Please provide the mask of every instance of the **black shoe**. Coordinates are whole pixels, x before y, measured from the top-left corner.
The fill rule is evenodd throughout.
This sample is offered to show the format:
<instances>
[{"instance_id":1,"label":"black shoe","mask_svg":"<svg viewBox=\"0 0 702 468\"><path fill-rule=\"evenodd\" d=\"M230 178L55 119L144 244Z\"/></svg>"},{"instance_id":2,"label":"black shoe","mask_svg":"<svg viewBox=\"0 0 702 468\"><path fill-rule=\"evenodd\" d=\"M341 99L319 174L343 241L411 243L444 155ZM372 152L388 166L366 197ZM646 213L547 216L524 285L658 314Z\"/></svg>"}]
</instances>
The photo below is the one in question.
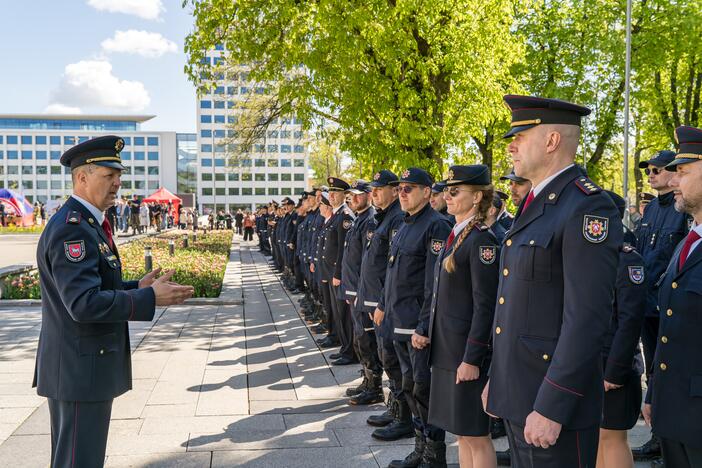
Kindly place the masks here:
<instances>
[{"instance_id":1,"label":"black shoe","mask_svg":"<svg viewBox=\"0 0 702 468\"><path fill-rule=\"evenodd\" d=\"M334 360L336 360L342 357L343 356L339 353L334 353L329 356L329 359Z\"/></svg>"},{"instance_id":2,"label":"black shoe","mask_svg":"<svg viewBox=\"0 0 702 468\"><path fill-rule=\"evenodd\" d=\"M362 405L369 405L384 402L384 397L382 389L368 389L362 393L352 397L349 399L348 404L353 406Z\"/></svg>"},{"instance_id":3,"label":"black shoe","mask_svg":"<svg viewBox=\"0 0 702 468\"><path fill-rule=\"evenodd\" d=\"M361 373L363 377L362 383L356 387L348 388L345 393L347 397L352 397L360 394L367 390L368 386L368 379L363 369L358 372Z\"/></svg>"},{"instance_id":4,"label":"black shoe","mask_svg":"<svg viewBox=\"0 0 702 468\"><path fill-rule=\"evenodd\" d=\"M657 458L661 456L660 441L656 436L652 436L650 440L641 446L632 449L633 458L637 461L642 461L651 460Z\"/></svg>"},{"instance_id":5,"label":"black shoe","mask_svg":"<svg viewBox=\"0 0 702 468\"><path fill-rule=\"evenodd\" d=\"M311 327L312 332L319 335L319 334L323 334L327 332L327 328L322 324L320 324L313 327ZM317 340L318 344L322 344L320 343L325 340L324 339L321 339Z\"/></svg>"},{"instance_id":6,"label":"black shoe","mask_svg":"<svg viewBox=\"0 0 702 468\"><path fill-rule=\"evenodd\" d=\"M408 405L406 401L401 401L395 400L396 408L395 419L387 426L378 428L371 434L373 438L385 441L393 441L410 437L415 433L412 423L412 416Z\"/></svg>"},{"instance_id":7,"label":"black shoe","mask_svg":"<svg viewBox=\"0 0 702 468\"><path fill-rule=\"evenodd\" d=\"M368 417L366 421L370 426L379 427L386 427L394 421L393 411L389 407L386 411L379 415L372 415Z\"/></svg>"},{"instance_id":8,"label":"black shoe","mask_svg":"<svg viewBox=\"0 0 702 468\"><path fill-rule=\"evenodd\" d=\"M658 458L651 461L651 468L665 468L665 464L662 458Z\"/></svg>"},{"instance_id":9,"label":"black shoe","mask_svg":"<svg viewBox=\"0 0 702 468\"><path fill-rule=\"evenodd\" d=\"M422 461L425 448L425 438L421 431L414 429L415 437L415 449L403 460L393 460L388 466L388 468L415 468L419 466Z\"/></svg>"},{"instance_id":10,"label":"black shoe","mask_svg":"<svg viewBox=\"0 0 702 468\"><path fill-rule=\"evenodd\" d=\"M419 465L420 468L446 468L446 445L444 441L437 441L427 438L425 444L422 459Z\"/></svg>"},{"instance_id":11,"label":"black shoe","mask_svg":"<svg viewBox=\"0 0 702 468\"><path fill-rule=\"evenodd\" d=\"M504 421L500 418L490 418L491 423L490 430L490 434L492 439L496 439L507 435L505 426Z\"/></svg>"},{"instance_id":12,"label":"black shoe","mask_svg":"<svg viewBox=\"0 0 702 468\"><path fill-rule=\"evenodd\" d=\"M319 343L319 347L324 349L339 346L339 342L336 340L326 337L323 341Z\"/></svg>"},{"instance_id":13,"label":"black shoe","mask_svg":"<svg viewBox=\"0 0 702 468\"><path fill-rule=\"evenodd\" d=\"M356 360L351 358L345 357L341 357L331 362L332 365L340 366L347 365L356 364L359 362Z\"/></svg>"},{"instance_id":14,"label":"black shoe","mask_svg":"<svg viewBox=\"0 0 702 468\"><path fill-rule=\"evenodd\" d=\"M511 460L510 449L508 448L507 450L503 451L496 451L497 465L500 466L510 466L511 464Z\"/></svg>"}]
</instances>

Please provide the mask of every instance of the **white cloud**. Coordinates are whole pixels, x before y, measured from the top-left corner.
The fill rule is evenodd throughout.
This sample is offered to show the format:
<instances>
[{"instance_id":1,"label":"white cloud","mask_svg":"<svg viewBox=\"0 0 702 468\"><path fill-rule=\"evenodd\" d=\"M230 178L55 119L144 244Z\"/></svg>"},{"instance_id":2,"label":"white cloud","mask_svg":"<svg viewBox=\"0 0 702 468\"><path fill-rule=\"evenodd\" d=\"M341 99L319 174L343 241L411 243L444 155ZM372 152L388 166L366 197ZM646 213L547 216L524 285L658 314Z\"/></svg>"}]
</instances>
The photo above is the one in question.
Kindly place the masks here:
<instances>
[{"instance_id":1,"label":"white cloud","mask_svg":"<svg viewBox=\"0 0 702 468\"><path fill-rule=\"evenodd\" d=\"M149 94L142 83L138 81L121 80L112 74L112 65L106 60L94 60L92 61L82 61L67 65L58 88L52 92L50 106L57 105L76 108L97 107L110 108L118 110L139 111L148 106L150 102Z\"/></svg>"},{"instance_id":2,"label":"white cloud","mask_svg":"<svg viewBox=\"0 0 702 468\"><path fill-rule=\"evenodd\" d=\"M45 108L43 112L47 114L82 114L80 107L73 107L58 103L54 103L49 105Z\"/></svg>"},{"instance_id":3,"label":"white cloud","mask_svg":"<svg viewBox=\"0 0 702 468\"><path fill-rule=\"evenodd\" d=\"M101 43L102 49L106 52L136 54L150 58L156 58L170 52L177 52L177 45L160 34L146 31L132 30L122 31L118 30L113 37L105 40Z\"/></svg>"},{"instance_id":4,"label":"white cloud","mask_svg":"<svg viewBox=\"0 0 702 468\"><path fill-rule=\"evenodd\" d=\"M165 9L162 4L162 0L87 0L88 5L100 11L106 11L112 13L121 13L138 16L138 17L149 20L156 20L160 19L160 15Z\"/></svg>"}]
</instances>

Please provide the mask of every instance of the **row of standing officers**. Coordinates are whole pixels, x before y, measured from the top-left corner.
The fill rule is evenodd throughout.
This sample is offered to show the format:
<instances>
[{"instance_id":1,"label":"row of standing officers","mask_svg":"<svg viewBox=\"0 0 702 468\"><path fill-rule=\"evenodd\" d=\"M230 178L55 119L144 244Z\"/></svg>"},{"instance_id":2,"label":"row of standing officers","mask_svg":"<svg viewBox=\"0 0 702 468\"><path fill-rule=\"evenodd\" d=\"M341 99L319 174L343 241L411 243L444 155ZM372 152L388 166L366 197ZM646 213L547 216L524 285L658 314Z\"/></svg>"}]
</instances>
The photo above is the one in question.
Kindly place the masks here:
<instances>
[{"instance_id":1,"label":"row of standing officers","mask_svg":"<svg viewBox=\"0 0 702 468\"><path fill-rule=\"evenodd\" d=\"M270 253L289 290L305 293L301 309L316 333L326 334L318 342L321 347L341 347L332 357L334 365L362 364L363 383L347 391L350 405L383 402L382 378L385 371L390 392L385 413L368 418L375 438L388 441L414 435L415 448L405 459L392 461L390 467L445 466L445 431L458 435L460 466L490 467L498 462L490 438L490 416L503 419L511 449L498 457L517 467L617 467L634 466L626 435L641 415L643 365L649 384L642 416L653 426L654 438L634 453L641 458L663 455L667 467L702 467L702 362L695 338L700 332L702 268L698 224L702 211L702 130L678 127L679 152L662 151L642 165L659 197L647 207L639 230L633 234L621 224L626 202L615 193L601 190L574 161L580 136L580 124L590 109L560 100L511 95L504 98L512 113L509 148L515 170L506 176L518 211L513 219L505 209L505 199L492 186L487 166L452 165L446 180L436 183L424 169L408 168L399 177L387 169L377 172L371 182L359 180L351 184L330 176L328 185L304 194L297 204L289 198L259 210L256 226L262 251ZM638 349L642 340L645 360Z\"/></svg>"}]
</instances>

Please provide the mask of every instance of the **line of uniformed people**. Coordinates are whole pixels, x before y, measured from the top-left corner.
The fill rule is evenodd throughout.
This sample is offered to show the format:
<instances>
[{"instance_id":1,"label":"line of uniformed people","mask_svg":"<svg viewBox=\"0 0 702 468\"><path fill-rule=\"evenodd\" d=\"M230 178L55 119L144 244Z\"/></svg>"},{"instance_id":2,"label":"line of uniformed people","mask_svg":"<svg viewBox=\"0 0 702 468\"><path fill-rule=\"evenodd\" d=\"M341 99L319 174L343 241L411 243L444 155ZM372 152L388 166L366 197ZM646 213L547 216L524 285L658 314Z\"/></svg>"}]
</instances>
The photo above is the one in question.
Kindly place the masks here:
<instances>
[{"instance_id":1,"label":"line of uniformed people","mask_svg":"<svg viewBox=\"0 0 702 468\"><path fill-rule=\"evenodd\" d=\"M317 342L323 348L339 346L332 365L361 364L363 377L360 387L348 389L349 405L383 402L383 371L389 386L386 412L368 417L375 438L388 441L415 436L415 448L405 459L392 461L390 467L440 467L446 464L445 431L457 434L461 467L488 467L511 462L514 467L619 467L634 466L626 435L641 415L643 359L639 344L652 287L662 291L653 300L667 334L659 337L655 324L647 325L659 350L645 359L648 374L680 368L649 380L645 417L652 423L669 466L698 467L702 461L701 410L702 368L698 365L699 348L690 334L702 324L686 307L699 314L700 295L702 248L691 253L698 243L674 247L686 235L687 212L694 216L695 203L678 203L673 181L670 192L681 215L662 216L676 226L646 222L655 210L647 208L637 240L644 257L635 250L636 237L623 229L624 199L595 185L574 161L581 120L590 110L564 101L523 96L505 96L512 113L510 152L516 168L499 179L509 181L510 195L494 190L486 165L452 165L445 180L436 183L424 169L408 168L399 177L387 169L377 172L371 182L359 180L351 184L330 176L328 185L303 194L297 205L288 198L259 212L257 227L263 252L270 249L275 267L281 271L288 290L305 293L300 309L315 333L327 335ZM687 173L687 166L700 160L702 131L680 129L678 136L689 141L685 154L660 154L643 165ZM503 420L511 449L496 455L490 439L491 417ZM669 259L651 253L641 244L665 246ZM694 260L683 271L674 268L683 254ZM505 210L509 196L518 208L515 218ZM669 345L679 335L684 342L677 347ZM646 255L662 266L656 269ZM685 283L684 295L675 290Z\"/></svg>"}]
</instances>

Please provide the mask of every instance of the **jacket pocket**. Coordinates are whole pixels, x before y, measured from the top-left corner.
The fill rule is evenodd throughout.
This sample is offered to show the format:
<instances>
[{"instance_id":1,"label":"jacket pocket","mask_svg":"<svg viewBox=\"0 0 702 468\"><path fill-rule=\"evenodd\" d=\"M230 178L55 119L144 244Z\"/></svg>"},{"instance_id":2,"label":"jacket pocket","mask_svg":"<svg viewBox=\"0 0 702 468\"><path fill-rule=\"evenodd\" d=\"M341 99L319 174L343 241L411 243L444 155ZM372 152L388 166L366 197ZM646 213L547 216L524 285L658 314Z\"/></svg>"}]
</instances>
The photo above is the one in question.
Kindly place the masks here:
<instances>
[{"instance_id":1,"label":"jacket pocket","mask_svg":"<svg viewBox=\"0 0 702 468\"><path fill-rule=\"evenodd\" d=\"M104 355L104 354L116 352L118 348L117 337L116 333L110 333L105 335L89 336L83 336L79 337L79 353L81 356L96 355Z\"/></svg>"},{"instance_id":2,"label":"jacket pocket","mask_svg":"<svg viewBox=\"0 0 702 468\"><path fill-rule=\"evenodd\" d=\"M685 286L685 291L691 293L696 294L702 296L702 278L690 278L687 282Z\"/></svg>"},{"instance_id":3,"label":"jacket pocket","mask_svg":"<svg viewBox=\"0 0 702 468\"><path fill-rule=\"evenodd\" d=\"M553 233L533 233L529 234L524 234L524 237L517 246L520 250L519 263L517 266L517 276L521 279L531 281L547 282L551 280L551 250L547 248L550 246L553 235Z\"/></svg>"},{"instance_id":4,"label":"jacket pocket","mask_svg":"<svg viewBox=\"0 0 702 468\"><path fill-rule=\"evenodd\" d=\"M535 357L544 362L550 362L553 356L553 354L557 345L557 339L528 335L519 335L518 339L532 356Z\"/></svg>"}]
</instances>

